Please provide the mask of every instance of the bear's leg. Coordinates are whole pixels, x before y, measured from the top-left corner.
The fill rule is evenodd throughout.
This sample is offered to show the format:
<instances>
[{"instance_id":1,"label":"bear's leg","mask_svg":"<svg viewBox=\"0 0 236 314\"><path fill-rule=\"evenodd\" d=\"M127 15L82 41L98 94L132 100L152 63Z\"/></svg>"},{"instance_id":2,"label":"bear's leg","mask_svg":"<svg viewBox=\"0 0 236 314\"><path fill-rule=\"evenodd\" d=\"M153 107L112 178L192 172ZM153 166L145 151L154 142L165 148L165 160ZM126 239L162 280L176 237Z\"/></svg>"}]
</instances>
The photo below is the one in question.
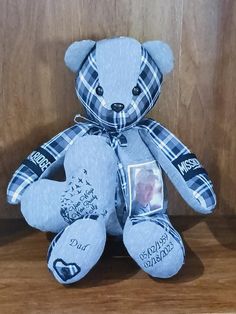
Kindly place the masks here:
<instances>
[{"instance_id":1,"label":"bear's leg","mask_svg":"<svg viewBox=\"0 0 236 314\"><path fill-rule=\"evenodd\" d=\"M128 218L124 227L123 238L124 243L130 255L145 272L154 277L161 278L168 278L174 276L181 268L184 262L185 251L181 237L171 224L166 214L158 214L158 215L146 217L138 217Z\"/></svg>"},{"instance_id":2,"label":"bear's leg","mask_svg":"<svg viewBox=\"0 0 236 314\"><path fill-rule=\"evenodd\" d=\"M77 220L67 227L55 237L50 246L48 252L48 267L50 271L59 282L63 284L70 284L78 281L86 275L97 262L102 254L105 246L106 236L105 224L101 217L98 217L97 220L88 218L79 219Z\"/></svg>"},{"instance_id":3,"label":"bear's leg","mask_svg":"<svg viewBox=\"0 0 236 314\"><path fill-rule=\"evenodd\" d=\"M84 277L97 262L101 255L104 249L106 238L106 225L110 220L109 218L114 214L115 206L115 197L117 174L117 158L112 148L106 142L105 138L98 136L86 136L77 141L66 154L64 163L67 177L67 184L61 198L61 215L70 225L61 233L55 238L50 247L48 255L48 266L53 275L60 283L69 284L77 281Z\"/></svg>"}]
</instances>

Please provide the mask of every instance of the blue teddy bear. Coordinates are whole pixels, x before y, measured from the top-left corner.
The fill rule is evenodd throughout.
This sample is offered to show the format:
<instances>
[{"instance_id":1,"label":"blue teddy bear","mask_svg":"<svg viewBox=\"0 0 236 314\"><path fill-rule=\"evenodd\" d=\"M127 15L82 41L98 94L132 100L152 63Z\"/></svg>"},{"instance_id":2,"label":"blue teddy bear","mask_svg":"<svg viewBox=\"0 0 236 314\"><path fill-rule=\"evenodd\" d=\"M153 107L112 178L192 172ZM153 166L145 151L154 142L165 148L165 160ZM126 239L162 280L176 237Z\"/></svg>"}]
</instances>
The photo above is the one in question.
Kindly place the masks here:
<instances>
[{"instance_id":1,"label":"blue teddy bear","mask_svg":"<svg viewBox=\"0 0 236 314\"><path fill-rule=\"evenodd\" d=\"M78 121L79 115L75 119L75 125L60 133L30 154L15 172L9 184L7 193L9 203L14 204L21 203L21 211L27 222L32 226L43 231L49 231L57 233L48 250L48 268L59 282L65 284L76 282L86 275L97 262L103 253L107 233L116 236L123 236L123 240L129 254L144 271L156 278L168 278L176 274L184 263L185 249L181 238L170 222L167 213L167 203L166 190L162 175L164 171L185 201L197 212L207 214L212 212L216 204L216 200L212 184L206 172L196 157L186 146L161 124L145 116L154 106L160 94L163 77L173 69L173 56L170 47L165 43L158 41L152 41L141 43L134 39L126 37L117 37L96 42L89 40L74 42L65 52L65 62L69 69L76 73L75 85L76 93L84 107L87 115L84 122ZM50 179L60 166L65 168L65 181Z\"/></svg>"}]
</instances>

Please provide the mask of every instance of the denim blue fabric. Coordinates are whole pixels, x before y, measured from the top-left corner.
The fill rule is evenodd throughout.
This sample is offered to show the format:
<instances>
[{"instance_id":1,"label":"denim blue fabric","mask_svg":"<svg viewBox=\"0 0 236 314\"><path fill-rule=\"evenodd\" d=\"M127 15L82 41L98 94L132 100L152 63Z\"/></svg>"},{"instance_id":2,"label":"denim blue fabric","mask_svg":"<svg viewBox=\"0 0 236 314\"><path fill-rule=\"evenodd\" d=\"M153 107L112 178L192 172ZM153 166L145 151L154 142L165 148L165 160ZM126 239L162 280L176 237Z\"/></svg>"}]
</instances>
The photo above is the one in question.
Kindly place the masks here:
<instances>
[{"instance_id":1,"label":"denim blue fabric","mask_svg":"<svg viewBox=\"0 0 236 314\"><path fill-rule=\"evenodd\" d=\"M52 180L42 179L31 185L25 192L22 197L21 204L21 211L28 224L43 231L59 232L62 228L78 219L87 215L101 215L106 223L111 215L114 215L115 205L115 194L117 182L117 159L113 149L108 145L105 137L88 135L76 139L74 143L68 150L65 157L64 163L66 178L66 182L59 182Z\"/></svg>"},{"instance_id":2,"label":"denim blue fabric","mask_svg":"<svg viewBox=\"0 0 236 314\"><path fill-rule=\"evenodd\" d=\"M183 243L181 238L177 231L173 227L170 222L167 215L163 214L159 214L149 217L138 217L128 218L125 225L123 235L124 243L130 255L142 269L153 277L164 278L168 278L174 276L181 268L184 262L185 252Z\"/></svg>"},{"instance_id":3,"label":"denim blue fabric","mask_svg":"<svg viewBox=\"0 0 236 314\"><path fill-rule=\"evenodd\" d=\"M144 48L148 51L154 61L158 66L160 70L164 75L172 71L172 70L174 66L174 60L173 53L169 45L161 41L147 41L149 42L145 42L142 44Z\"/></svg>"},{"instance_id":4,"label":"denim blue fabric","mask_svg":"<svg viewBox=\"0 0 236 314\"><path fill-rule=\"evenodd\" d=\"M94 41L90 40L84 40L77 42L77 41L73 43L67 48L64 59L66 65L71 71L76 72L78 71L82 64L84 60L96 43Z\"/></svg>"},{"instance_id":5,"label":"denim blue fabric","mask_svg":"<svg viewBox=\"0 0 236 314\"><path fill-rule=\"evenodd\" d=\"M142 47L140 43L134 39L120 37L113 41L103 40L97 42L94 56L96 64L99 84L104 89L103 97L104 101L104 105L107 109L111 109L111 105L114 103L123 103L126 109L132 101L133 96L132 93L132 89L138 84L137 79L140 73L140 68L142 60L141 51ZM110 59L110 63L106 61ZM130 53L126 54L128 50Z\"/></svg>"},{"instance_id":6,"label":"denim blue fabric","mask_svg":"<svg viewBox=\"0 0 236 314\"><path fill-rule=\"evenodd\" d=\"M84 218L77 220L63 230L60 234L55 237L50 246L48 252L48 268L55 278L62 284L70 284L79 280L85 276L97 262L102 254L105 246L106 236L106 231L104 222L96 219Z\"/></svg>"},{"instance_id":7,"label":"denim blue fabric","mask_svg":"<svg viewBox=\"0 0 236 314\"><path fill-rule=\"evenodd\" d=\"M32 184L27 188L22 196L20 206L22 214L29 225L42 231L46 232L48 231L57 233L67 226L68 224L63 218L60 214L61 202L60 198L66 187L66 183L46 179L42 179L37 181Z\"/></svg>"}]
</instances>

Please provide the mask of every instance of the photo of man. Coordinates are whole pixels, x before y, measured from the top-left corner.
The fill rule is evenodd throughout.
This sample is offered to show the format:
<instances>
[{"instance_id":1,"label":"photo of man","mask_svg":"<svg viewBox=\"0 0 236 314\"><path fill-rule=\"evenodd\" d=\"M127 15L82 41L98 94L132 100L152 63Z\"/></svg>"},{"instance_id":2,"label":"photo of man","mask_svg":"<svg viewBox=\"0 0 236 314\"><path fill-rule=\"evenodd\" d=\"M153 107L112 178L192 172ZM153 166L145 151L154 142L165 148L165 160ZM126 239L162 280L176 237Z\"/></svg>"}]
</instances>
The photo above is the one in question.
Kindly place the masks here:
<instances>
[{"instance_id":1,"label":"photo of man","mask_svg":"<svg viewBox=\"0 0 236 314\"><path fill-rule=\"evenodd\" d=\"M163 184L162 180L161 171L155 162L149 162L149 163L138 165L133 165L132 168L130 166L130 177L129 184L130 182L131 212L132 216L137 215L144 215L149 213L155 211L162 209L163 205Z\"/></svg>"}]
</instances>

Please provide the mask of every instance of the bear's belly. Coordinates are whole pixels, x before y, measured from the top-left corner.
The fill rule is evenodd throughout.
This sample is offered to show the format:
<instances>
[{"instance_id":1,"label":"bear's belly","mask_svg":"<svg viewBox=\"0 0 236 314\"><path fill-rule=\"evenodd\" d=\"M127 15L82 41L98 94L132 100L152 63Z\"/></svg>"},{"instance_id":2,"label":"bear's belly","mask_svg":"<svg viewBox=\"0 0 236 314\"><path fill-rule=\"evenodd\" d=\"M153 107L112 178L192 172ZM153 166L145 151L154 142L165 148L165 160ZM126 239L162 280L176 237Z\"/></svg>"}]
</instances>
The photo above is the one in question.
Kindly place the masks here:
<instances>
[{"instance_id":1,"label":"bear's belly","mask_svg":"<svg viewBox=\"0 0 236 314\"><path fill-rule=\"evenodd\" d=\"M135 215L143 216L165 211L164 200L164 187L161 168L146 145L141 138L137 129L130 129L123 133L127 140L127 146L118 146L117 150L119 159L123 167L126 180L126 190L124 204L125 202L126 211L123 215L123 221L129 216L137 216ZM120 211L123 210L118 208L118 216Z\"/></svg>"}]
</instances>

